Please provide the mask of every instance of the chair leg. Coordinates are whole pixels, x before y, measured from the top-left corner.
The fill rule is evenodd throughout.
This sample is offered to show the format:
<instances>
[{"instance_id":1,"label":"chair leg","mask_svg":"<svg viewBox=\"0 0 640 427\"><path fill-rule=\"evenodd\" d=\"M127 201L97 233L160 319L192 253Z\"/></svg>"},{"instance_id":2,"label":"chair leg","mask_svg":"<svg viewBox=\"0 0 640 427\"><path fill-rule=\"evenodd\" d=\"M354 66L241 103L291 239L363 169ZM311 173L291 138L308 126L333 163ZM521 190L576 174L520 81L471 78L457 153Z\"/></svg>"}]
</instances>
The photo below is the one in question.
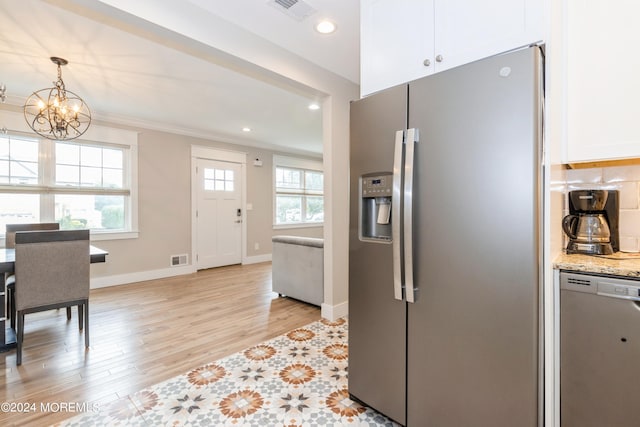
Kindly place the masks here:
<instances>
[{"instance_id":1,"label":"chair leg","mask_svg":"<svg viewBox=\"0 0 640 427\"><path fill-rule=\"evenodd\" d=\"M6 285L6 280L8 276L8 273L4 273L4 274L0 276L0 277L2 284L2 290L5 291L6 299L6 303L5 320L9 320L11 317L11 304L10 300L11 294L11 289L10 287Z\"/></svg>"},{"instance_id":2,"label":"chair leg","mask_svg":"<svg viewBox=\"0 0 640 427\"><path fill-rule=\"evenodd\" d=\"M6 304L6 313L7 319L11 319L12 317L12 301L11 303L12 296L12 291L9 287L6 290L7 299Z\"/></svg>"},{"instance_id":3,"label":"chair leg","mask_svg":"<svg viewBox=\"0 0 640 427\"><path fill-rule=\"evenodd\" d=\"M84 305L82 304L80 304L77 306L78 310L78 319L79 329L82 330L83 328L83 309Z\"/></svg>"},{"instance_id":4,"label":"chair leg","mask_svg":"<svg viewBox=\"0 0 640 427\"><path fill-rule=\"evenodd\" d=\"M22 348L24 332L24 321L25 315L21 312L16 314L18 318L17 321L17 328L16 341L17 341L16 362L17 366L22 364Z\"/></svg>"},{"instance_id":5,"label":"chair leg","mask_svg":"<svg viewBox=\"0 0 640 427\"><path fill-rule=\"evenodd\" d=\"M69 306L67 307L66 308L67 320L70 320L71 318L71 307Z\"/></svg>"},{"instance_id":6,"label":"chair leg","mask_svg":"<svg viewBox=\"0 0 640 427\"><path fill-rule=\"evenodd\" d=\"M16 319L17 315L15 301L15 289L11 289L9 294L8 303L10 305L10 309L8 311L11 317L11 326L15 331L16 325Z\"/></svg>"},{"instance_id":7,"label":"chair leg","mask_svg":"<svg viewBox=\"0 0 640 427\"><path fill-rule=\"evenodd\" d=\"M85 305L84 315L85 331L85 346L87 349L90 345L89 336L89 303L88 299L87 299L84 305Z\"/></svg>"}]
</instances>

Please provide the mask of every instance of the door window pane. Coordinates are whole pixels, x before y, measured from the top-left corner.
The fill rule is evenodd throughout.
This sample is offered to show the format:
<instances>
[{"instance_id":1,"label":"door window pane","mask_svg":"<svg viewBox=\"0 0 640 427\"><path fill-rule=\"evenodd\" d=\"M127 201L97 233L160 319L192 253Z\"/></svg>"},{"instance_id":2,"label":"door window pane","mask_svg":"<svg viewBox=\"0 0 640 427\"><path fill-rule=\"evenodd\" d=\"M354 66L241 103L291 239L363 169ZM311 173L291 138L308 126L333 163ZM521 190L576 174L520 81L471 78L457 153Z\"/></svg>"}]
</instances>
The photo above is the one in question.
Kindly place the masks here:
<instances>
[{"instance_id":1,"label":"door window pane","mask_svg":"<svg viewBox=\"0 0 640 427\"><path fill-rule=\"evenodd\" d=\"M212 168L204 168L204 189L208 191L222 191L233 192L235 188L234 183L234 174L233 170L229 170Z\"/></svg>"}]
</instances>

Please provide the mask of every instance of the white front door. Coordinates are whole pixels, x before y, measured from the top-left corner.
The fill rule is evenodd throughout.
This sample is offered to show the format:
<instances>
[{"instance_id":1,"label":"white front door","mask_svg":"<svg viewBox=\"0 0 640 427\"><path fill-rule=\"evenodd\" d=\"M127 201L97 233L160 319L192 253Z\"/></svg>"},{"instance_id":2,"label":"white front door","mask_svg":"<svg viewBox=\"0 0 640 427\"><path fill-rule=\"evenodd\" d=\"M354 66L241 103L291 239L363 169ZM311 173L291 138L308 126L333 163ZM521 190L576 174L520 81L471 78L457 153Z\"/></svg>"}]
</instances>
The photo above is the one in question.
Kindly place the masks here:
<instances>
[{"instance_id":1,"label":"white front door","mask_svg":"<svg viewBox=\"0 0 640 427\"><path fill-rule=\"evenodd\" d=\"M196 177L197 181L196 220L196 266L197 270L221 266L242 263L242 217L241 204L242 200L241 164L236 163L198 158L197 160Z\"/></svg>"}]
</instances>

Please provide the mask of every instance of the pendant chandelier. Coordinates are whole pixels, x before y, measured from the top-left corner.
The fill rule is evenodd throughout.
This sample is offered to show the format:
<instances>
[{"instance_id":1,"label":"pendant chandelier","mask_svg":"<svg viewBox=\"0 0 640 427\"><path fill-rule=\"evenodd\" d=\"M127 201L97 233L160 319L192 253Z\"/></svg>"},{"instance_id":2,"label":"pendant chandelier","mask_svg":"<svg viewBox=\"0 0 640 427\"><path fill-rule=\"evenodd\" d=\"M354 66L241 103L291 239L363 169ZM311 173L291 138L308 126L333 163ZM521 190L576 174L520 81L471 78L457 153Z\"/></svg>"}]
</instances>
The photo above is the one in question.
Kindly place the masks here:
<instances>
[{"instance_id":1,"label":"pendant chandelier","mask_svg":"<svg viewBox=\"0 0 640 427\"><path fill-rule=\"evenodd\" d=\"M54 83L54 87L39 90L33 93L27 100L24 106L24 116L29 126L38 134L48 139L57 140L70 140L78 137L85 133L91 122L91 113L85 102L76 94L66 89L61 74L61 66L66 65L69 61L56 57L50 57L51 61L57 65L57 79Z\"/></svg>"}]
</instances>

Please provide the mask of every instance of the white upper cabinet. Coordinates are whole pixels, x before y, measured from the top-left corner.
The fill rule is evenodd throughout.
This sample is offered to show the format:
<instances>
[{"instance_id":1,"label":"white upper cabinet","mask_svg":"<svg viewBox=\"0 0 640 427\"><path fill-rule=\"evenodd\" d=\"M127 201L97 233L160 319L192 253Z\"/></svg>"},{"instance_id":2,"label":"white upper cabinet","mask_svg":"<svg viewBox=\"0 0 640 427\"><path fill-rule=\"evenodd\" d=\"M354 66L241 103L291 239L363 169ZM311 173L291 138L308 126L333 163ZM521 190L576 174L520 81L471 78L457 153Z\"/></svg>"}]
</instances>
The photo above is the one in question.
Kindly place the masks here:
<instances>
[{"instance_id":1,"label":"white upper cabinet","mask_svg":"<svg viewBox=\"0 0 640 427\"><path fill-rule=\"evenodd\" d=\"M456 66L543 40L544 36L544 0L361 0L361 92L362 96Z\"/></svg>"},{"instance_id":2,"label":"white upper cabinet","mask_svg":"<svg viewBox=\"0 0 640 427\"><path fill-rule=\"evenodd\" d=\"M640 2L636 0L565 0L566 44L566 148L563 160L567 163L640 157L640 55L635 51L640 44Z\"/></svg>"},{"instance_id":3,"label":"white upper cabinet","mask_svg":"<svg viewBox=\"0 0 640 427\"><path fill-rule=\"evenodd\" d=\"M360 42L361 60L360 86L362 96L422 77L433 72L434 66L433 0L361 0L361 38Z\"/></svg>"},{"instance_id":4,"label":"white upper cabinet","mask_svg":"<svg viewBox=\"0 0 640 427\"><path fill-rule=\"evenodd\" d=\"M435 36L436 72L514 49L544 40L543 1L539 0L437 0L435 6Z\"/></svg>"}]
</instances>

